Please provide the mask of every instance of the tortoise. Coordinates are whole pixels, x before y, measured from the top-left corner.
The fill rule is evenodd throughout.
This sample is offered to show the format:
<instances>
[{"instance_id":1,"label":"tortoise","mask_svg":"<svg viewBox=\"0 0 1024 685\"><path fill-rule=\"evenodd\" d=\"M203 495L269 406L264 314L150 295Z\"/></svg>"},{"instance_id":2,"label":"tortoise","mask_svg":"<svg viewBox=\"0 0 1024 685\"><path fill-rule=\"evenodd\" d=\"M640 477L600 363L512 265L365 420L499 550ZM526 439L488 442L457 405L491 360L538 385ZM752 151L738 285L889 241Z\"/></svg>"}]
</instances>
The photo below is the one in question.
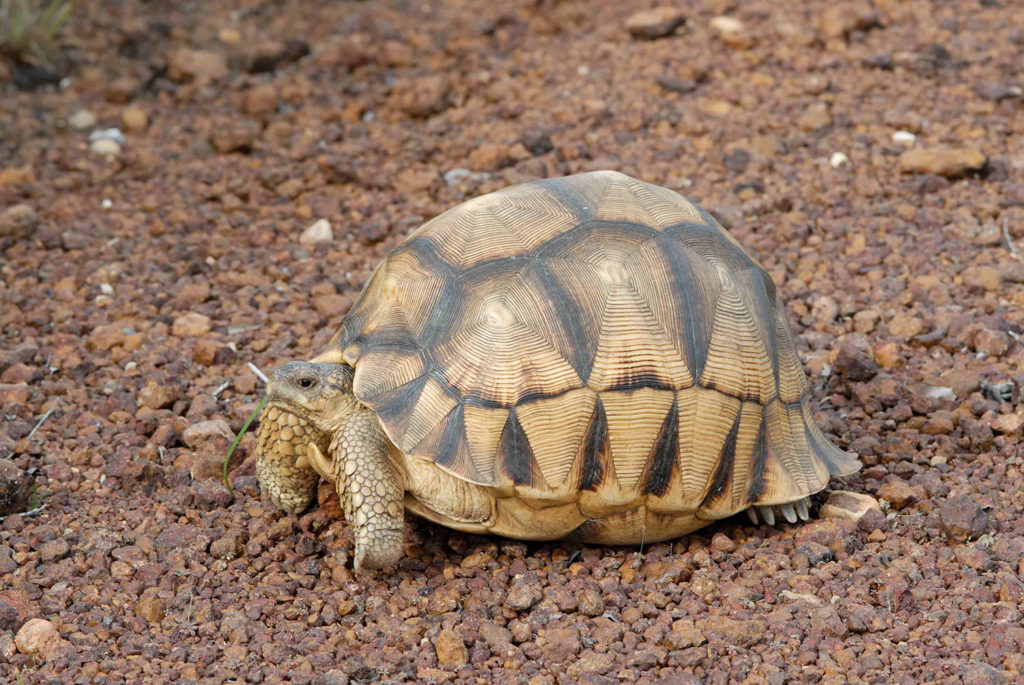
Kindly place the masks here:
<instances>
[{"instance_id":1,"label":"tortoise","mask_svg":"<svg viewBox=\"0 0 1024 685\"><path fill-rule=\"evenodd\" d=\"M861 467L856 455L839 450L820 430L811 413L810 392L782 303L770 275L703 209L674 192L609 170L518 184L468 201L427 222L390 253L377 269L322 353L310 361L287 363L272 375L258 435L256 469L264 493L286 512L299 513L311 504L320 476L334 482L353 535L356 570L393 566L402 557L405 510L453 529L531 540L569 538L588 543L629 544L669 540L746 509L753 523L808 519L808 496Z\"/></svg>"}]
</instances>

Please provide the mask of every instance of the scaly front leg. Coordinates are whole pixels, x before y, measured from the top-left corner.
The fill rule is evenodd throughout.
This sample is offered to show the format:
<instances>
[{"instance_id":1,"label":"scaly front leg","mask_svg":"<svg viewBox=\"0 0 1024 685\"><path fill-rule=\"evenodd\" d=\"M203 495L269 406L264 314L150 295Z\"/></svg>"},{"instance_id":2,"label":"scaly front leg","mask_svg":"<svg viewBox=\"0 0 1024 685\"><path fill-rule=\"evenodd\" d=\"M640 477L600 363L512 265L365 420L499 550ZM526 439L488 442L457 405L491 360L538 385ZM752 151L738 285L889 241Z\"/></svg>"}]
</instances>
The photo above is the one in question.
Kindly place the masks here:
<instances>
[{"instance_id":1,"label":"scaly front leg","mask_svg":"<svg viewBox=\"0 0 1024 685\"><path fill-rule=\"evenodd\" d=\"M354 568L358 571L394 566L404 554L404 503L405 485L403 473L393 460L389 451L390 444L375 415L370 410L362 409L348 417L331 440L330 453L336 487L343 505L346 518L352 528L355 545Z\"/></svg>"},{"instance_id":2,"label":"scaly front leg","mask_svg":"<svg viewBox=\"0 0 1024 685\"><path fill-rule=\"evenodd\" d=\"M289 514L301 514L315 498L317 484L320 476L308 461L307 452L311 446L314 450L317 441L326 442L326 437L301 418L271 405L266 409L261 417L256 446L256 472L262 490L278 506Z\"/></svg>"}]
</instances>

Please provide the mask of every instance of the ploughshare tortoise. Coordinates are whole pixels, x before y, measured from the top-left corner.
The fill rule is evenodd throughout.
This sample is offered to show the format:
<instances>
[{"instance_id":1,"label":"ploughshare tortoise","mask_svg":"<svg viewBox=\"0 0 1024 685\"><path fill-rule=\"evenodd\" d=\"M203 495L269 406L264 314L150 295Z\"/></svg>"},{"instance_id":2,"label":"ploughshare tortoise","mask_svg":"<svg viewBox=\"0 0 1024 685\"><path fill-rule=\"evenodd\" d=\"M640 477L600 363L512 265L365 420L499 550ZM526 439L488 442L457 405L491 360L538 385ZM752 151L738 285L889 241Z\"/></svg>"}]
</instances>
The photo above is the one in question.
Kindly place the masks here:
<instances>
[{"instance_id":1,"label":"ploughshare tortoise","mask_svg":"<svg viewBox=\"0 0 1024 685\"><path fill-rule=\"evenodd\" d=\"M807 519L807 498L834 477L851 474L860 467L855 455L839 450L823 435L812 417L807 384L782 303L770 276L706 211L673 192L615 172L603 171L520 184L469 201L427 222L384 260L322 354L308 362L288 362L273 375L258 435L257 471L263 490L280 508L297 514L311 504L320 476L335 483L355 540L354 565L359 570L393 565L402 557L405 510L454 529L536 540L569 537L592 543L630 544L671 539L743 510L766 521Z\"/></svg>"}]
</instances>

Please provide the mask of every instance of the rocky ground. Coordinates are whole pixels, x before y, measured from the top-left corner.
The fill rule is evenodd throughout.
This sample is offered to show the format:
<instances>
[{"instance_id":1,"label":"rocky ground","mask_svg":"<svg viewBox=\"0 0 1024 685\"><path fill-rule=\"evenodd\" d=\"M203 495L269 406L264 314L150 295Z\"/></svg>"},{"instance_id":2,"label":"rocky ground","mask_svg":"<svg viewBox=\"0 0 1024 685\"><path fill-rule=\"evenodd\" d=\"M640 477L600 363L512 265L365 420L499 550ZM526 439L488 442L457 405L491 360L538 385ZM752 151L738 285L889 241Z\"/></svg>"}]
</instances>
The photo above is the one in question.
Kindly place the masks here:
<instances>
[{"instance_id":1,"label":"rocky ground","mask_svg":"<svg viewBox=\"0 0 1024 685\"><path fill-rule=\"evenodd\" d=\"M1024 249L1024 33L1011 0L882 0L838 3L705 0L636 16L627 3L566 1L180 3L78 1L58 54L68 79L59 88L0 58L0 458L0 680L7 682L500 682L545 683L1024 682L1024 475L1021 455ZM469 197L519 181L610 167L680 191L709 208L770 269L786 299L824 430L864 460L863 472L832 487L877 497L885 514L756 528L742 514L679 540L636 549L540 544L476 537L412 521L407 557L393 573L354 577L351 538L333 500L299 518L282 515L260 497L252 466L252 433L231 465L234 497L219 482L221 457L262 394L249 362L266 371L319 350L381 257L421 222Z\"/></svg>"}]
</instances>

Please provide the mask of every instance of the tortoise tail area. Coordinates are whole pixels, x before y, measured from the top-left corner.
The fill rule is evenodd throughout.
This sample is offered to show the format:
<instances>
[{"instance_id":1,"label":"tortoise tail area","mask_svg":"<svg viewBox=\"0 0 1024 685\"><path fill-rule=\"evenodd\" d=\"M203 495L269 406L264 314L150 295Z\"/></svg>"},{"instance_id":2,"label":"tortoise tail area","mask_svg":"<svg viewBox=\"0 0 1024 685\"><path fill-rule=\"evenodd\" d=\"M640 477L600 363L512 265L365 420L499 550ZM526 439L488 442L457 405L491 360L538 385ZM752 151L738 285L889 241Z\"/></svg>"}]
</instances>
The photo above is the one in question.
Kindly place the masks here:
<instances>
[{"instance_id":1,"label":"tortoise tail area","mask_svg":"<svg viewBox=\"0 0 1024 685\"><path fill-rule=\"evenodd\" d=\"M824 489L830 478L848 476L858 471L862 465L855 454L840 450L824 435L811 414L809 402L805 399L796 406L787 405L777 400L765 407L763 432L754 451L754 466L747 498L751 504L767 505L794 502Z\"/></svg>"}]
</instances>

